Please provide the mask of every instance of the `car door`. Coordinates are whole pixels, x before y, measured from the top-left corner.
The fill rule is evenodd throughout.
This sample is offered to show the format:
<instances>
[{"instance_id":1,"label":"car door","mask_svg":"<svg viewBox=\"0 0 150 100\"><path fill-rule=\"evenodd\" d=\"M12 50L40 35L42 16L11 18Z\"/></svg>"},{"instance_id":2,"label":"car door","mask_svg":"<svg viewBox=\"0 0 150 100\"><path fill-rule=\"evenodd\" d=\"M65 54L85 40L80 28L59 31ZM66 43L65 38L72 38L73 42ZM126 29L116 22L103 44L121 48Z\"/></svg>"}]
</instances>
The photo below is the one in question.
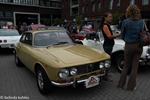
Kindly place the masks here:
<instances>
[{"instance_id":1,"label":"car door","mask_svg":"<svg viewBox=\"0 0 150 100\"><path fill-rule=\"evenodd\" d=\"M91 33L86 36L87 40L87 45L93 48L94 48L104 51L103 48L102 42L103 44L101 37L100 38L100 33Z\"/></svg>"},{"instance_id":2,"label":"car door","mask_svg":"<svg viewBox=\"0 0 150 100\"><path fill-rule=\"evenodd\" d=\"M31 67L32 65L33 67L33 61L34 63L33 58L32 52L33 53L32 47L33 49L32 42L32 33L27 33L27 32L23 34L21 39L20 40L20 44L18 45L19 47L18 53L20 54L18 54L20 59L23 63L24 65L30 69Z\"/></svg>"}]
</instances>

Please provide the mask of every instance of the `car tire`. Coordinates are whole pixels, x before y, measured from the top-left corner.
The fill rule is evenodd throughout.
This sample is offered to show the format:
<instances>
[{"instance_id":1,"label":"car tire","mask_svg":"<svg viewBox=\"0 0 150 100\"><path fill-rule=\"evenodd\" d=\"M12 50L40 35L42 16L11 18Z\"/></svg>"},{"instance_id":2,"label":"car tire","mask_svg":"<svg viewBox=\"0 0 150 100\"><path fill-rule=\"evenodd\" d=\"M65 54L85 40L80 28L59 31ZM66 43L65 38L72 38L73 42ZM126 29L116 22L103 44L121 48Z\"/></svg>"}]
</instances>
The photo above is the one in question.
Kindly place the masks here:
<instances>
[{"instance_id":1,"label":"car tire","mask_svg":"<svg viewBox=\"0 0 150 100\"><path fill-rule=\"evenodd\" d=\"M16 52L17 51L14 51L15 61L16 65L19 67L21 67L23 65L18 56Z\"/></svg>"},{"instance_id":2,"label":"car tire","mask_svg":"<svg viewBox=\"0 0 150 100\"><path fill-rule=\"evenodd\" d=\"M124 54L119 54L116 58L116 65L119 72L121 73L123 69L124 65ZM127 73L128 74L132 73L131 72L131 69L130 67Z\"/></svg>"},{"instance_id":3,"label":"car tire","mask_svg":"<svg viewBox=\"0 0 150 100\"><path fill-rule=\"evenodd\" d=\"M36 70L36 79L38 88L41 94L43 94L43 95L48 93L50 89L51 91L52 89L53 88L51 83L47 75L42 67L38 67Z\"/></svg>"},{"instance_id":4,"label":"car tire","mask_svg":"<svg viewBox=\"0 0 150 100\"><path fill-rule=\"evenodd\" d=\"M123 54L119 54L116 58L115 63L116 61L115 65L116 65L119 72L122 72L124 65L124 55Z\"/></svg>"}]
</instances>

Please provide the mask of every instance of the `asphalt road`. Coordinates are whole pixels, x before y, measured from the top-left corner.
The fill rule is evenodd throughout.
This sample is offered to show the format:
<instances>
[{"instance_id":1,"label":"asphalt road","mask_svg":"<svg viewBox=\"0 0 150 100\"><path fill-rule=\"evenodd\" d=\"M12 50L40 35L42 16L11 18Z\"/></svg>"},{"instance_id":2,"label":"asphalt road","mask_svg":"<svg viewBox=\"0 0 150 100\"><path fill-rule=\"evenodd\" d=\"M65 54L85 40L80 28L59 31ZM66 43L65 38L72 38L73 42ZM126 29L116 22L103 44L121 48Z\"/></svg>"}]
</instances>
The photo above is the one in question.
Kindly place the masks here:
<instances>
[{"instance_id":1,"label":"asphalt road","mask_svg":"<svg viewBox=\"0 0 150 100\"><path fill-rule=\"evenodd\" d=\"M111 72L112 74L113 82L108 82L104 81L99 85L95 87L87 89L85 89L81 87L79 87L75 89L72 87L58 88L58 87L51 93L46 94L48 95L41 95L38 90L36 82L35 75L29 71L26 67L18 67L15 65L14 58L12 51L13 50L1 49L0 50L0 100L150 100L150 66L145 68L145 67L140 68L138 72L137 81L137 90L133 91L128 91L125 89L121 90L116 88L118 80L120 76L120 73L113 67Z\"/></svg>"}]
</instances>

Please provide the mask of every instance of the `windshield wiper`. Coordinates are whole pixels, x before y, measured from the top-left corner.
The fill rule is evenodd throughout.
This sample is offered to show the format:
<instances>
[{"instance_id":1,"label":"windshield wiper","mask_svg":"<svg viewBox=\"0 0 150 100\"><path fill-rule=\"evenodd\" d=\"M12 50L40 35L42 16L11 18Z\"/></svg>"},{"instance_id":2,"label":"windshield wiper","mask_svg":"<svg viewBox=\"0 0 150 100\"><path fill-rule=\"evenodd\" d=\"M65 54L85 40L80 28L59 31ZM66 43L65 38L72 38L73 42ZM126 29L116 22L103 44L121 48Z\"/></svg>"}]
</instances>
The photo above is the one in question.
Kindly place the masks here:
<instances>
[{"instance_id":1,"label":"windshield wiper","mask_svg":"<svg viewBox=\"0 0 150 100\"><path fill-rule=\"evenodd\" d=\"M69 42L60 41L56 43L53 43L53 45L59 45L64 44L68 44Z\"/></svg>"}]
</instances>

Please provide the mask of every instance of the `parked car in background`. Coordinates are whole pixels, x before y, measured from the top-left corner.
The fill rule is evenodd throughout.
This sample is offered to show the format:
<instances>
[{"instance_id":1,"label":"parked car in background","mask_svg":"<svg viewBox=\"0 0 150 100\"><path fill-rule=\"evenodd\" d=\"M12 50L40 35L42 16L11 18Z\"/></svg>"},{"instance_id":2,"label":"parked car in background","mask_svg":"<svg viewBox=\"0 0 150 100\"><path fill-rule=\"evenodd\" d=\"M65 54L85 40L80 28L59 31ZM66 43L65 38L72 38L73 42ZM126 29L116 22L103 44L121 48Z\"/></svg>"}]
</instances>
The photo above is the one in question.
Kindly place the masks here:
<instances>
[{"instance_id":1,"label":"parked car in background","mask_svg":"<svg viewBox=\"0 0 150 100\"><path fill-rule=\"evenodd\" d=\"M18 42L19 42L19 40L21 36L20 36L18 31L15 29L0 29L0 48L14 48L14 44Z\"/></svg>"},{"instance_id":2,"label":"parked car in background","mask_svg":"<svg viewBox=\"0 0 150 100\"><path fill-rule=\"evenodd\" d=\"M76 40L76 39L81 40L83 40L86 36L86 34L94 33L96 32L92 29L83 29L78 33L73 33L69 34Z\"/></svg>"},{"instance_id":3,"label":"parked car in background","mask_svg":"<svg viewBox=\"0 0 150 100\"><path fill-rule=\"evenodd\" d=\"M53 86L53 85L58 86L67 86L71 85L75 87L80 83L84 83L86 88L89 88L98 85L101 81L102 77L105 76L105 72L110 66L110 56L104 52L96 49L79 44L76 44L76 43L69 35L66 31L67 30L39 30L35 31L28 31L22 34L22 36L19 43L16 44L14 53L15 55L15 62L17 66L21 66L22 63L34 73L35 73L38 87L39 91L43 94L47 93L49 91L47 90L52 90Z\"/></svg>"},{"instance_id":4,"label":"parked car in background","mask_svg":"<svg viewBox=\"0 0 150 100\"><path fill-rule=\"evenodd\" d=\"M110 25L110 27L112 31L113 34L117 33L121 33L122 32L118 29L118 25Z\"/></svg>"},{"instance_id":5,"label":"parked car in background","mask_svg":"<svg viewBox=\"0 0 150 100\"><path fill-rule=\"evenodd\" d=\"M40 26L42 27L38 27L37 30L67 30L63 27L51 26Z\"/></svg>"},{"instance_id":6,"label":"parked car in background","mask_svg":"<svg viewBox=\"0 0 150 100\"><path fill-rule=\"evenodd\" d=\"M39 24L32 24L28 26L32 29L29 30L36 30L40 27L45 27L45 25Z\"/></svg>"},{"instance_id":7,"label":"parked car in background","mask_svg":"<svg viewBox=\"0 0 150 100\"><path fill-rule=\"evenodd\" d=\"M120 72L121 72L124 66L124 49L125 43L122 39L118 38L114 39L115 41L115 45L114 45L111 57L112 59L112 64L113 62L119 71ZM103 45L104 39L103 35L101 31L99 31L95 34L90 34L89 33L88 38L83 38L85 39L81 41L83 45L84 45L95 48L101 50L103 50ZM150 46L144 46L143 48L143 52L139 61L139 65L150 65Z\"/></svg>"}]
</instances>

